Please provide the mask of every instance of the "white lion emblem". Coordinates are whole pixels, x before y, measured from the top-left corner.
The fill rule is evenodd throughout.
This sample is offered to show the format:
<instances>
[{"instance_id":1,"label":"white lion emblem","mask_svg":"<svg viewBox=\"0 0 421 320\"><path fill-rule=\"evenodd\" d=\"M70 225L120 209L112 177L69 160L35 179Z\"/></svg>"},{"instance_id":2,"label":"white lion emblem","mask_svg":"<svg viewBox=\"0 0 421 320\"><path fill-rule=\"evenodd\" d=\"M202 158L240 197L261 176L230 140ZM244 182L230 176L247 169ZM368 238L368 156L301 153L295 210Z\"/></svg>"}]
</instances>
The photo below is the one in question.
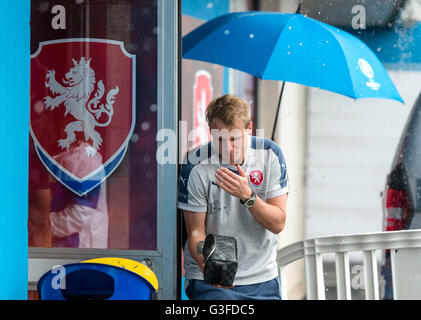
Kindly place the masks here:
<instances>
[{"instance_id":1,"label":"white lion emblem","mask_svg":"<svg viewBox=\"0 0 421 320\"><path fill-rule=\"evenodd\" d=\"M260 174L257 172L253 172L251 175L252 177L256 182L258 185L261 181L260 178Z\"/></svg>"},{"instance_id":2,"label":"white lion emblem","mask_svg":"<svg viewBox=\"0 0 421 320\"><path fill-rule=\"evenodd\" d=\"M105 127L109 125L112 119L114 99L119 91L118 85L107 93L106 100L106 105L102 104L98 105L105 92L104 86L101 79L97 84L97 90L93 98L89 99L96 83L94 70L90 66L91 59L87 60L83 56L80 61L72 60L74 65L65 75L63 83L68 86L64 86L57 82L55 78L55 69L47 71L45 86L50 90L52 94L60 94L54 97L47 96L43 98L46 108L52 110L63 103L66 109L64 115L71 114L77 121L70 122L64 129L67 137L58 140L58 145L63 149L69 149L70 145L76 141L76 137L75 132L84 132L86 142L90 139L93 141L92 147L85 148L85 153L89 156L93 156L99 148L102 143L101 135L95 129L95 127ZM99 120L104 112L106 116L106 122L100 122Z\"/></svg>"}]
</instances>

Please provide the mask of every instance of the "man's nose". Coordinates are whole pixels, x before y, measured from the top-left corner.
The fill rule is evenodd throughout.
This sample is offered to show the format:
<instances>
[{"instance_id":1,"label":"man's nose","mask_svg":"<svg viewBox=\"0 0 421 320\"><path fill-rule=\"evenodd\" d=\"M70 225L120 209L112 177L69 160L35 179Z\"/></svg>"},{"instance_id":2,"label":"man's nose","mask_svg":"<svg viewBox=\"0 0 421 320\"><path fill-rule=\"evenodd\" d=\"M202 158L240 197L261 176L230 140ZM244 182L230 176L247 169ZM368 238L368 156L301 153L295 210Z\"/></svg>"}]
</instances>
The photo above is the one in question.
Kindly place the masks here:
<instances>
[{"instance_id":1,"label":"man's nose","mask_svg":"<svg viewBox=\"0 0 421 320\"><path fill-rule=\"evenodd\" d=\"M230 141L229 144L229 148L230 152L234 152L237 147L238 147L236 143L234 141Z\"/></svg>"}]
</instances>

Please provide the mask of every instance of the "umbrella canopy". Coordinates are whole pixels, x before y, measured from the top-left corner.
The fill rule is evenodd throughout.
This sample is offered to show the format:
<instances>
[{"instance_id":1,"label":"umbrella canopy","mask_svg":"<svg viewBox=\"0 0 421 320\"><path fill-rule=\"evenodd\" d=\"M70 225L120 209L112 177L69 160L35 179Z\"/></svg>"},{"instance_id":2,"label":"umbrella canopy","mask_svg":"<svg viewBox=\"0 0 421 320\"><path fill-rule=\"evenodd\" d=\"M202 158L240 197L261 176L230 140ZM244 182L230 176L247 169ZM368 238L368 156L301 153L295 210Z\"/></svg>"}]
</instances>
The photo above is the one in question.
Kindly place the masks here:
<instances>
[{"instance_id":1,"label":"umbrella canopy","mask_svg":"<svg viewBox=\"0 0 421 320\"><path fill-rule=\"evenodd\" d=\"M292 14L253 11L227 14L212 20L202 25L188 34L183 39L183 58L203 61L213 63L243 71L262 79L288 81L339 93L355 99L364 98L383 98L403 101L381 62L368 46L356 37L344 31L300 14Z\"/></svg>"}]
</instances>

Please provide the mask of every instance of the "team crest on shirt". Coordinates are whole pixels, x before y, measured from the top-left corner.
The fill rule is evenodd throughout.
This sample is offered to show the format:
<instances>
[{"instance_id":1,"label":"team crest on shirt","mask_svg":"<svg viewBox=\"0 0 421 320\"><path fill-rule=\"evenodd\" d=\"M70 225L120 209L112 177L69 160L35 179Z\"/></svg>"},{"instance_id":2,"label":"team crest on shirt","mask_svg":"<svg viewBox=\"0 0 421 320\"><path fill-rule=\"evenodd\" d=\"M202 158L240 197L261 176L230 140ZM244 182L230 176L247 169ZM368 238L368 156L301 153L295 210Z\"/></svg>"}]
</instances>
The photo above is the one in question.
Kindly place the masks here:
<instances>
[{"instance_id":1,"label":"team crest on shirt","mask_svg":"<svg viewBox=\"0 0 421 320\"><path fill-rule=\"evenodd\" d=\"M263 179L263 172L260 170L252 170L249 174L249 179L251 183L257 187L259 187L262 185Z\"/></svg>"}]
</instances>

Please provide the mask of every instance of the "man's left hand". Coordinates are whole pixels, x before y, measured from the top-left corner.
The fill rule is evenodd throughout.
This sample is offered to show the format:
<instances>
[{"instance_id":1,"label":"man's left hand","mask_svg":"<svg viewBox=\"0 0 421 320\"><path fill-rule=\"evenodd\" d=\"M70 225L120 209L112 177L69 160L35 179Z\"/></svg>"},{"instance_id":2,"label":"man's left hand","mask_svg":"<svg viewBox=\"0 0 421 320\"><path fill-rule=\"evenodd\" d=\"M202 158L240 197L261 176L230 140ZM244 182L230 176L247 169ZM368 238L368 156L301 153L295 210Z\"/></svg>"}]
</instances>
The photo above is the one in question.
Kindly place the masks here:
<instances>
[{"instance_id":1,"label":"man's left hand","mask_svg":"<svg viewBox=\"0 0 421 320\"><path fill-rule=\"evenodd\" d=\"M246 174L239 164L236 165L240 175L235 174L230 170L224 167L217 169L215 176L217 178L216 182L221 188L229 193L234 196L244 201L252 196L252 191L248 184L247 174Z\"/></svg>"}]
</instances>

